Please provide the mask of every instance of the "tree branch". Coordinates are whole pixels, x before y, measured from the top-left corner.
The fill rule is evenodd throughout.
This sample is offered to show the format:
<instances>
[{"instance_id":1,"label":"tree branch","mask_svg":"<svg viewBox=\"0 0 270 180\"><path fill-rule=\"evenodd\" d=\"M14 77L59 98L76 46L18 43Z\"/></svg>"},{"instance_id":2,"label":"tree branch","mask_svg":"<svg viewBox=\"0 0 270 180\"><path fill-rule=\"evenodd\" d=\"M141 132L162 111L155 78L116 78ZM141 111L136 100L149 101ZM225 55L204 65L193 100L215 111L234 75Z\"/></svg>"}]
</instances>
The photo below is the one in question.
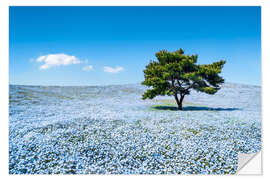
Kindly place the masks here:
<instances>
[{"instance_id":1,"label":"tree branch","mask_svg":"<svg viewBox=\"0 0 270 180\"><path fill-rule=\"evenodd\" d=\"M182 87L182 82L181 84L179 80L177 80L178 85L181 87Z\"/></svg>"},{"instance_id":2,"label":"tree branch","mask_svg":"<svg viewBox=\"0 0 270 180\"><path fill-rule=\"evenodd\" d=\"M188 91L190 89L194 86L196 82L194 82L184 91L183 95L184 94L185 96Z\"/></svg>"}]
</instances>

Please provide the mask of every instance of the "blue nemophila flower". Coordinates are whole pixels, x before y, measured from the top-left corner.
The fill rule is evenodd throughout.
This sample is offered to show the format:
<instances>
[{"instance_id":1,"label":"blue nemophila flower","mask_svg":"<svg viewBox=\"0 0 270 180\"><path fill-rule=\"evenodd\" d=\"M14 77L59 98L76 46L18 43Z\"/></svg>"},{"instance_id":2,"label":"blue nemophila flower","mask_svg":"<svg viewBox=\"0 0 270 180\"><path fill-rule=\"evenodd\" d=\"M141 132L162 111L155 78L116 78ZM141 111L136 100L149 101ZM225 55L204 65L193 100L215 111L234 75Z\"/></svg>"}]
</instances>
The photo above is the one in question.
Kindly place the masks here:
<instances>
[{"instance_id":1,"label":"blue nemophila flower","mask_svg":"<svg viewBox=\"0 0 270 180\"><path fill-rule=\"evenodd\" d=\"M232 174L236 172L237 166L237 152L248 153L258 152L261 148L261 112L260 87L232 84L226 84L215 96L197 93L192 93L184 103L184 111L174 111L174 102L167 97L159 97L154 100L141 101L141 94L145 91L145 87L138 85L129 85L97 87L46 87L24 86L11 86L10 90L9 151L9 174L16 174L159 174ZM243 90L247 93L239 93Z\"/></svg>"}]
</instances>

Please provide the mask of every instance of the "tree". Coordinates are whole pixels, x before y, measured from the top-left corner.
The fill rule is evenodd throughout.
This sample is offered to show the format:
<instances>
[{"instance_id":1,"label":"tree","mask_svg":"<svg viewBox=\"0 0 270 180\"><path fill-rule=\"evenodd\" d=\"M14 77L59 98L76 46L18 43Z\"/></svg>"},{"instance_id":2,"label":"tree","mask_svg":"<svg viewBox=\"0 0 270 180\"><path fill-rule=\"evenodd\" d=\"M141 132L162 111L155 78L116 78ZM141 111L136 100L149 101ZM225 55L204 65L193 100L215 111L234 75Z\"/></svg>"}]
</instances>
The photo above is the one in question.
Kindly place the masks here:
<instances>
[{"instance_id":1,"label":"tree","mask_svg":"<svg viewBox=\"0 0 270 180\"><path fill-rule=\"evenodd\" d=\"M189 95L191 89L209 94L214 94L220 89L220 85L224 83L224 79L219 75L226 61L222 60L215 62L211 64L205 64L201 65L197 64L198 55L191 55L184 54L184 50L180 49L179 50L172 52L166 50L162 50L156 53L155 55L158 61L153 61L151 60L144 71L143 70L145 79L141 84L151 87L143 94L142 99L152 99L159 95L163 95L174 96L179 110L182 110L182 103L185 95Z\"/></svg>"}]
</instances>

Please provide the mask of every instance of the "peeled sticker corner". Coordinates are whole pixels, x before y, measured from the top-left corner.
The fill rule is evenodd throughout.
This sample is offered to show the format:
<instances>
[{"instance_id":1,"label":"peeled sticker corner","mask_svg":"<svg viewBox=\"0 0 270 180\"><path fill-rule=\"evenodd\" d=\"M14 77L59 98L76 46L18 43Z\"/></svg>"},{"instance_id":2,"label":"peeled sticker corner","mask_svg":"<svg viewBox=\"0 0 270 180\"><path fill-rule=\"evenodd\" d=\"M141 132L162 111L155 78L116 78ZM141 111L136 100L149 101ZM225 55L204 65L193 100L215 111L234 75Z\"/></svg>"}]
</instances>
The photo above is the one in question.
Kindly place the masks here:
<instances>
[{"instance_id":1,"label":"peeled sticker corner","mask_svg":"<svg viewBox=\"0 0 270 180\"><path fill-rule=\"evenodd\" d=\"M248 153L250 154L240 153L238 155L238 164L237 175L262 175L262 160L261 151L260 151L256 153Z\"/></svg>"}]
</instances>

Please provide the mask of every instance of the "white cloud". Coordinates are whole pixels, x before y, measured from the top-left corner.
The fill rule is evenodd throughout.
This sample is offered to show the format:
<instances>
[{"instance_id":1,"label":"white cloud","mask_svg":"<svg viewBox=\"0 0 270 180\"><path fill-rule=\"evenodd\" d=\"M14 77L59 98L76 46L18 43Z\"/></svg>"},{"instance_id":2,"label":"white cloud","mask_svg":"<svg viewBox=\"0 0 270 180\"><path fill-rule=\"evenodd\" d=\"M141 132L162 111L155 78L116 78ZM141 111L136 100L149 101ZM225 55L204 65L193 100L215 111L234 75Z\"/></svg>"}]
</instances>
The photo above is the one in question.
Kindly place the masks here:
<instances>
[{"instance_id":1,"label":"white cloud","mask_svg":"<svg viewBox=\"0 0 270 180\"><path fill-rule=\"evenodd\" d=\"M86 66L81 69L84 71L89 71L93 69L94 68L90 65Z\"/></svg>"},{"instance_id":2,"label":"white cloud","mask_svg":"<svg viewBox=\"0 0 270 180\"><path fill-rule=\"evenodd\" d=\"M117 73L124 70L124 68L119 66L117 66L114 68L108 66L104 66L104 72L115 73Z\"/></svg>"},{"instance_id":3,"label":"white cloud","mask_svg":"<svg viewBox=\"0 0 270 180\"><path fill-rule=\"evenodd\" d=\"M79 64L82 62L79 59L74 56L70 56L66 54L49 54L47 55L38 57L36 60L38 62L44 62L44 64L40 66L40 69L43 70L51 68L51 67L60 66L62 65L65 66L73 64Z\"/></svg>"}]
</instances>

